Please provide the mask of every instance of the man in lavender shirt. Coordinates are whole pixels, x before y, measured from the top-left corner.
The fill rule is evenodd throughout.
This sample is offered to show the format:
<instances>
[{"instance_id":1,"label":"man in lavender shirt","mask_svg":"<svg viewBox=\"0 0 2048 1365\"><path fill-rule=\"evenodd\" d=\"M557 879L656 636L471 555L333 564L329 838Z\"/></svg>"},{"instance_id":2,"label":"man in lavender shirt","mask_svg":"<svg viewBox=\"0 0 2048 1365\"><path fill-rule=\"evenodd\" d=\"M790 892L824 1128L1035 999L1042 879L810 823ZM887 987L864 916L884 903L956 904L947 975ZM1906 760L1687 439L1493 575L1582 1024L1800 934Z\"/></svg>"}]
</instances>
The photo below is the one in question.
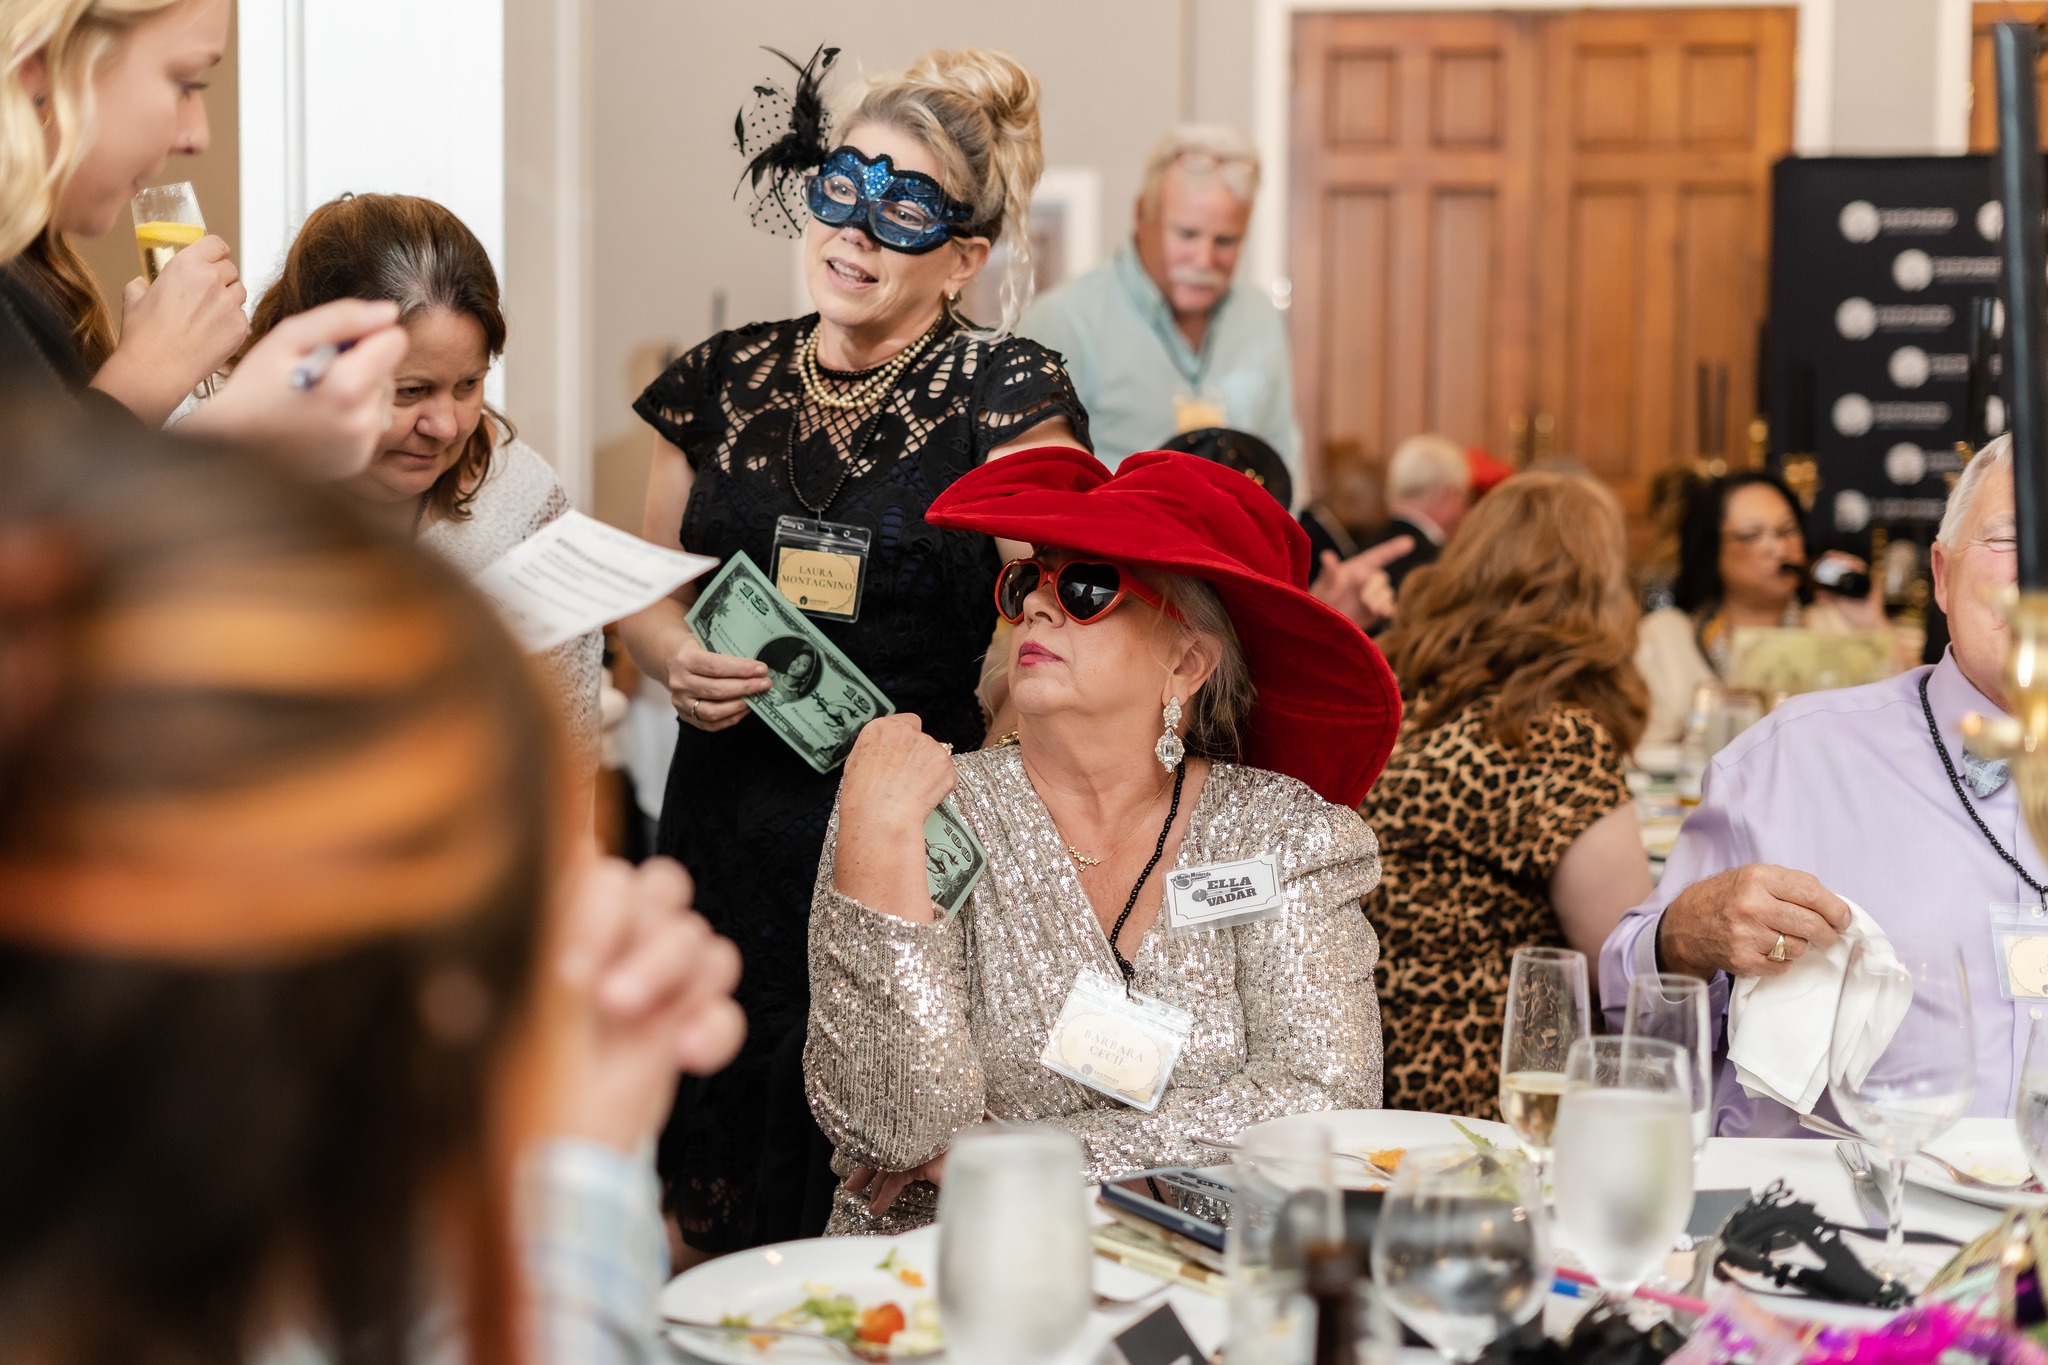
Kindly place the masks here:
<instances>
[{"instance_id":1,"label":"man in lavender shirt","mask_svg":"<svg viewBox=\"0 0 2048 1365\"><path fill-rule=\"evenodd\" d=\"M1992 903L2039 902L2048 867L2021 818L2018 796L2003 767L1967 757L1960 734L1963 716L2003 714L2002 674L2008 639L2000 595L2017 580L2010 439L2000 437L1971 461L1951 494L1932 554L1936 597L1949 615L1953 643L1941 662L1880 683L1793 698L1726 747L1707 769L1701 804L1684 824L1656 892L1624 917L1602 946L1601 994L1611 1027L1619 1029L1631 977L1662 969L1709 979L1715 1016L1725 1015L1731 977L1777 975L1811 947L1826 949L1849 922L1844 896L1862 906L1889 935L1951 941L1961 948L1972 996L1977 1078L1971 1114L2008 1115L2028 1032L2048 1003L2003 1000L1987 914ZM1746 1095L1724 1064L1716 1088L1713 1132L1726 1136L1803 1135L1790 1109ZM1929 713L1957 778L1953 785L1930 732ZM1782 935L1784 961L1771 960ZM1977 827L1972 808L1999 847Z\"/></svg>"}]
</instances>

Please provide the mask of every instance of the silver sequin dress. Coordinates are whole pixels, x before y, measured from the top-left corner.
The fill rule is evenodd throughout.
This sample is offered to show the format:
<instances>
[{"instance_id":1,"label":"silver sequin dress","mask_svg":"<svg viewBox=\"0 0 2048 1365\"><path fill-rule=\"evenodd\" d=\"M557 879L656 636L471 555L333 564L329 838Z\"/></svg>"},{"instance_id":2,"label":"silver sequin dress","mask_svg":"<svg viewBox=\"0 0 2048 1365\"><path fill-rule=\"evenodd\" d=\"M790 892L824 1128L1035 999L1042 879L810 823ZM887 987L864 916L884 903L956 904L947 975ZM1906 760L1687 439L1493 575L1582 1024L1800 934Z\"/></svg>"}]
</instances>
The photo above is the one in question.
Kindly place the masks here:
<instances>
[{"instance_id":1,"label":"silver sequin dress","mask_svg":"<svg viewBox=\"0 0 2048 1365\"><path fill-rule=\"evenodd\" d=\"M1058 1075L1037 1060L1077 972L1086 966L1118 978L1107 940L1015 747L961 755L953 801L986 848L988 872L953 922L914 923L871 909L833 889L836 816L820 865L810 929L812 998L804 1071L812 1110L836 1149L834 1168L843 1178L857 1165L909 1170L948 1147L954 1134L984 1118L1053 1123L1077 1135L1087 1150L1091 1179L1173 1164L1208 1165L1226 1158L1191 1141L1194 1134L1227 1140L1249 1123L1296 1112L1379 1106L1381 1094L1381 1028L1372 982L1378 942L1358 903L1380 876L1375 838L1355 811L1329 804L1300 782L1268 771L1216 763L1195 805L1174 865L1190 867L1272 853L1279 859L1285 902L1283 913L1248 925L1168 935L1163 914L1135 953L1135 988L1191 1012L1196 1023L1157 1110L1149 1115ZM937 1191L920 1181L879 1219L842 1187L828 1232L895 1234L932 1220Z\"/></svg>"}]
</instances>

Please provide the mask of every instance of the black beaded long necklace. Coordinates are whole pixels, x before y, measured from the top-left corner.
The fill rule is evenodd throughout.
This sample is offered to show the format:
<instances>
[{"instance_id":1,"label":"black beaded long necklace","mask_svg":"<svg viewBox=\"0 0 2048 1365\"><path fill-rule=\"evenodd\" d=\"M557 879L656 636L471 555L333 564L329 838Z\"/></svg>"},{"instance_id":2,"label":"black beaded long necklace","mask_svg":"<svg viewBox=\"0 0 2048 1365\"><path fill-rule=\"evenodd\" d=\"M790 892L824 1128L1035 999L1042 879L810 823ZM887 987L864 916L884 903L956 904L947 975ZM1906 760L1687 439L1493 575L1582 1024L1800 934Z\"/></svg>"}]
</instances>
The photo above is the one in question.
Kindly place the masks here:
<instances>
[{"instance_id":1,"label":"black beaded long necklace","mask_svg":"<svg viewBox=\"0 0 2048 1365\"><path fill-rule=\"evenodd\" d=\"M1170 805L1150 859L1131 889L1125 905L1107 936L1112 955L1125 981L1128 992L1135 976L1135 966L1118 948L1117 941L1134 909L1143 887L1163 857L1164 848L1176 817L1182 794L1187 765L1183 763L1176 767Z\"/></svg>"},{"instance_id":2,"label":"black beaded long necklace","mask_svg":"<svg viewBox=\"0 0 2048 1365\"><path fill-rule=\"evenodd\" d=\"M1924 713L1934 745L1960 804L1995 852L2044 902L2048 902L2048 887L2033 878L2022 865L1999 841L1978 813L1973 802L1969 800L1939 732L1928 696L1929 673L1920 679L1918 690Z\"/></svg>"}]
</instances>

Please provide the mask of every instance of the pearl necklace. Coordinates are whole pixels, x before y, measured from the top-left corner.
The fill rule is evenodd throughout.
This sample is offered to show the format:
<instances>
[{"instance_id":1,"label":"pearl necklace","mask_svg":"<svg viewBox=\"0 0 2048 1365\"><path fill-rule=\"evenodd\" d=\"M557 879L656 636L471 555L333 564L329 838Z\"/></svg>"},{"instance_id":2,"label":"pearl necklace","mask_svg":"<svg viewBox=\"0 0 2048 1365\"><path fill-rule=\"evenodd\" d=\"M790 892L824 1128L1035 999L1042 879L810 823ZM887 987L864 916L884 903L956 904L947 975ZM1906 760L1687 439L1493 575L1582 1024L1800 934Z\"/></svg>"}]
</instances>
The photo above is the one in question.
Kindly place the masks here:
<instances>
[{"instance_id":1,"label":"pearl necklace","mask_svg":"<svg viewBox=\"0 0 2048 1365\"><path fill-rule=\"evenodd\" d=\"M892 392L901 373L915 360L938 330L940 323L936 323L889 361L836 394L828 388L818 360L821 326L814 329L798 353L799 372L806 398L817 406L842 411L858 411L872 406Z\"/></svg>"}]
</instances>

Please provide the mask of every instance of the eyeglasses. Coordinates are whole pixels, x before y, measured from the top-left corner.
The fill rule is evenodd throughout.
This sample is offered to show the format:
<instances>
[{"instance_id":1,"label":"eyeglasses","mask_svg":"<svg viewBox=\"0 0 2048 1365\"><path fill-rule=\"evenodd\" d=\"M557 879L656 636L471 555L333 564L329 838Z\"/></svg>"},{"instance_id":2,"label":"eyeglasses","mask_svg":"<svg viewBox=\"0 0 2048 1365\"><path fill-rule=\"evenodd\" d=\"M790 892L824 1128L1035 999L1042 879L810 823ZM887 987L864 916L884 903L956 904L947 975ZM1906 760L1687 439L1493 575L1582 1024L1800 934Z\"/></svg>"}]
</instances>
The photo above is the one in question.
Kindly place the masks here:
<instances>
[{"instance_id":1,"label":"eyeglasses","mask_svg":"<svg viewBox=\"0 0 2048 1365\"><path fill-rule=\"evenodd\" d=\"M1752 527L1737 531L1728 531L1724 533L1727 540L1746 547L1755 546L1768 537L1778 542L1803 540L1802 532L1797 525L1788 524L1777 527Z\"/></svg>"},{"instance_id":2,"label":"eyeglasses","mask_svg":"<svg viewBox=\"0 0 2048 1365\"><path fill-rule=\"evenodd\" d=\"M1069 560L1054 569L1035 557L1010 561L1003 566L996 583L995 599L999 614L1013 625L1023 618L1025 601L1050 575L1056 599L1069 619L1078 624L1090 624L1107 616L1128 594L1175 620L1183 620L1182 614L1137 578L1137 574L1109 561Z\"/></svg>"}]
</instances>

